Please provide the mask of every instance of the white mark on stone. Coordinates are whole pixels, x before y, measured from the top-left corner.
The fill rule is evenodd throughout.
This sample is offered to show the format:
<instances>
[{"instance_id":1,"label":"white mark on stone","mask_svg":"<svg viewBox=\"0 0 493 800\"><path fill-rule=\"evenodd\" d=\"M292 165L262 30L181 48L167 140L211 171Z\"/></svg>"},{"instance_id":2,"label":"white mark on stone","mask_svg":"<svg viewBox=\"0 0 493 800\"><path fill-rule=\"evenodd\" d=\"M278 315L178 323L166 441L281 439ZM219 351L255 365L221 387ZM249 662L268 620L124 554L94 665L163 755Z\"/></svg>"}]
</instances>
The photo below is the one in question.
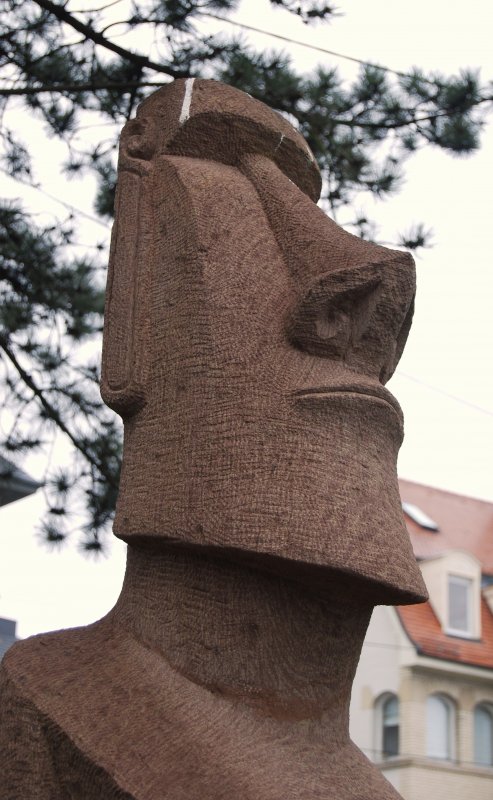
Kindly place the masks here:
<instances>
[{"instance_id":1,"label":"white mark on stone","mask_svg":"<svg viewBox=\"0 0 493 800\"><path fill-rule=\"evenodd\" d=\"M179 120L180 125L187 121L190 116L190 109L192 97L193 87L194 82L196 78L187 78L185 84L185 90L183 102L180 115Z\"/></svg>"},{"instance_id":2,"label":"white mark on stone","mask_svg":"<svg viewBox=\"0 0 493 800\"><path fill-rule=\"evenodd\" d=\"M311 162L314 162L315 160L315 159L311 150L305 140L305 144L308 157Z\"/></svg>"},{"instance_id":3,"label":"white mark on stone","mask_svg":"<svg viewBox=\"0 0 493 800\"><path fill-rule=\"evenodd\" d=\"M276 152L280 147L285 137L285 135L283 134L281 134L279 143L278 144L276 147L274 152Z\"/></svg>"}]
</instances>

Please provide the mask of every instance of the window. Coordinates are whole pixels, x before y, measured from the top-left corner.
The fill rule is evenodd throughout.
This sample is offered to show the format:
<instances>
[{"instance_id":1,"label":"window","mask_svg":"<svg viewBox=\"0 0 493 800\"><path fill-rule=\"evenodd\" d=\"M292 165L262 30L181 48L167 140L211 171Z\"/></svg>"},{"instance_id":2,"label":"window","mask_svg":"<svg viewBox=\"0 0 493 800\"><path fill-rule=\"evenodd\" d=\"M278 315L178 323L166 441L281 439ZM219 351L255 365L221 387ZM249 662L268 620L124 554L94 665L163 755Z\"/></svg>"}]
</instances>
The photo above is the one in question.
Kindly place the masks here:
<instances>
[{"instance_id":1,"label":"window","mask_svg":"<svg viewBox=\"0 0 493 800\"><path fill-rule=\"evenodd\" d=\"M374 732L375 752L378 754L378 758L390 758L399 755L399 699L395 694L386 692L377 699L375 703Z\"/></svg>"},{"instance_id":2,"label":"window","mask_svg":"<svg viewBox=\"0 0 493 800\"><path fill-rule=\"evenodd\" d=\"M406 515L410 517L417 524L424 529L436 532L439 532L439 525L417 506L411 503L406 502L402 502L402 508Z\"/></svg>"},{"instance_id":3,"label":"window","mask_svg":"<svg viewBox=\"0 0 493 800\"><path fill-rule=\"evenodd\" d=\"M487 704L479 704L474 711L474 760L476 764L486 766L493 766L493 708Z\"/></svg>"},{"instance_id":4,"label":"window","mask_svg":"<svg viewBox=\"0 0 493 800\"><path fill-rule=\"evenodd\" d=\"M427 698L426 709L427 735L427 755L432 758L451 760L454 756L455 708L451 701L446 697L439 695L432 695Z\"/></svg>"},{"instance_id":5,"label":"window","mask_svg":"<svg viewBox=\"0 0 493 800\"><path fill-rule=\"evenodd\" d=\"M472 596L473 582L471 579L454 575L448 575L448 631L460 634L472 635Z\"/></svg>"},{"instance_id":6,"label":"window","mask_svg":"<svg viewBox=\"0 0 493 800\"><path fill-rule=\"evenodd\" d=\"M399 754L399 700L394 694L386 698L382 705L382 753L384 758L395 756Z\"/></svg>"}]
</instances>

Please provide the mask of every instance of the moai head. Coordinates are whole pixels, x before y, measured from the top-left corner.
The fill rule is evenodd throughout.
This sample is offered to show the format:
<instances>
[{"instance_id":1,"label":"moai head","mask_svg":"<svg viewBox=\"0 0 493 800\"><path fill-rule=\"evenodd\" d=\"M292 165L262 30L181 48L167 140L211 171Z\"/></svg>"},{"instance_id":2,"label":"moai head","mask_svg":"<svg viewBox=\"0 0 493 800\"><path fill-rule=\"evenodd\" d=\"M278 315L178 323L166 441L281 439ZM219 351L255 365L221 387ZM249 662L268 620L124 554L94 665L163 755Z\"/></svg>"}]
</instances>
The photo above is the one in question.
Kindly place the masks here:
<instances>
[{"instance_id":1,"label":"moai head","mask_svg":"<svg viewBox=\"0 0 493 800\"><path fill-rule=\"evenodd\" d=\"M423 599L425 592L402 519L395 459L402 439L402 412L385 385L400 358L411 322L415 282L411 256L363 241L342 230L316 206L321 177L303 137L280 115L240 91L211 80L173 82L148 98L122 132L116 213L111 252L104 336L102 394L105 402L121 414L125 428L124 461L114 532L127 541L152 540L220 550L225 554L312 581L327 580L329 569L342 572L371 588L376 601L402 603Z\"/></svg>"}]
</instances>

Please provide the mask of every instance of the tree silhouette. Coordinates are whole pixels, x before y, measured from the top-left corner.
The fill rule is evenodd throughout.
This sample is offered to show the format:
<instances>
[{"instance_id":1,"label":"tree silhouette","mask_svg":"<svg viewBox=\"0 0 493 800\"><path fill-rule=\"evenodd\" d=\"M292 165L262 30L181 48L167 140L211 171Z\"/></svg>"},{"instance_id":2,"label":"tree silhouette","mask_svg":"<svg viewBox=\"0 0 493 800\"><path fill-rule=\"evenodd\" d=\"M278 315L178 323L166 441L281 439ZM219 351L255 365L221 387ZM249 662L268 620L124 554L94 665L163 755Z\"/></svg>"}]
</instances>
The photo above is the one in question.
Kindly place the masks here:
<instances>
[{"instance_id":1,"label":"tree silhouette","mask_svg":"<svg viewBox=\"0 0 493 800\"><path fill-rule=\"evenodd\" d=\"M36 185L36 166L17 126L9 126L10 103L22 104L23 113L43 121L48 136L55 137L65 149L65 175L97 175L96 213L110 225L116 177L116 147L122 124L132 116L138 103L159 85L180 77L210 77L230 83L287 115L307 139L323 174L322 204L335 215L342 207L349 208L361 191L386 198L398 189L404 159L422 146L435 146L459 155L475 151L492 95L471 70L454 77L427 75L417 68L405 75L376 65L361 63L358 78L348 87L335 68L322 65L310 75L299 75L285 52L256 52L240 33L203 34L208 17L226 20L239 4L233 0L119 0L93 6L80 0L57 3L50 0L3 0L0 4L0 52L1 168L18 181ZM83 549L99 551L112 518L118 487L121 450L120 423L99 399L97 362L84 356L79 345L96 338L102 330L105 254L100 244L81 255L75 217L44 228L21 205L0 200L0 328L1 378L8 415L0 448L8 459L22 460L23 454L47 446L56 434L66 437L74 451L70 467L48 468L45 489L49 507L41 526L48 542L62 542L70 531L74 513ZM337 15L332 4L306 0L270 0L282 13L295 14L305 22L333 23ZM412 249L427 244L425 228L421 225L401 236L396 243ZM349 228L363 237L373 236L372 222L356 214ZM104 138L85 137L84 128L106 124Z\"/></svg>"}]
</instances>

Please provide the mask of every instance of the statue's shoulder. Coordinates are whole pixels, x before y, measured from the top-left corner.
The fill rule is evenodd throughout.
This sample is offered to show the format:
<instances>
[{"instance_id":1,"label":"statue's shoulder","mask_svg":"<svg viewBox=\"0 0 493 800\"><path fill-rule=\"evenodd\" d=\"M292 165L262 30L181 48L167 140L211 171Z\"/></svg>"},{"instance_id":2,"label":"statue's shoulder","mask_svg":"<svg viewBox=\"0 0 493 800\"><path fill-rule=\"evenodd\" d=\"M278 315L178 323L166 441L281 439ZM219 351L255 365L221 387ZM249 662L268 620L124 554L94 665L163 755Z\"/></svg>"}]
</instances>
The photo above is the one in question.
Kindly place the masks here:
<instances>
[{"instance_id":1,"label":"statue's shoulder","mask_svg":"<svg viewBox=\"0 0 493 800\"><path fill-rule=\"evenodd\" d=\"M25 698L35 698L38 694L45 695L47 691L49 695L59 694L66 687L73 687L74 675L81 674L90 659L90 653L102 648L107 631L107 625L102 621L89 626L41 634L16 642L5 654L1 666L3 680L9 682Z\"/></svg>"},{"instance_id":2,"label":"statue's shoulder","mask_svg":"<svg viewBox=\"0 0 493 800\"><path fill-rule=\"evenodd\" d=\"M89 626L38 635L17 643L9 649L1 666L9 698L16 697L29 704L45 719L70 735L72 741L92 742L96 745L99 739L110 739L120 726L115 724L115 714L122 720L122 734L141 720L143 727L147 727L151 708L161 714L168 706L172 696L181 692L180 679L188 686L188 681L179 678L160 654L154 652L116 623L110 611L108 616Z\"/></svg>"},{"instance_id":3,"label":"statue's shoulder","mask_svg":"<svg viewBox=\"0 0 493 800\"><path fill-rule=\"evenodd\" d=\"M111 728L107 720L117 716L118 709L114 697L105 702L105 694L117 694L119 685L118 666L113 665L116 680L111 684L112 647L115 639L110 625L103 621L86 627L39 635L16 643L7 651L0 666L0 751L2 755L2 780L0 784L0 800L61 800L69 796L79 800L112 796L117 800L129 800L140 795L129 795L120 787L112 761L101 748L107 741L111 752L111 739L100 735ZM88 771L88 757L94 766ZM105 770L105 760L109 761L109 769Z\"/></svg>"},{"instance_id":4,"label":"statue's shoulder","mask_svg":"<svg viewBox=\"0 0 493 800\"><path fill-rule=\"evenodd\" d=\"M5 746L12 766L11 793L4 795L0 784L0 800L31 800L39 797L30 789L40 781L39 774L54 774L48 789L39 798L52 800L68 796L81 800L111 796L118 800L146 800L164 797L176 798L185 796L180 788L182 780L192 781L190 797L207 797L190 777L189 750L197 747L195 728L188 721L198 717L208 729L210 722L207 692L176 673L163 657L106 618L92 626L36 636L18 643L9 650L2 665L2 697L0 701L0 751ZM21 768L23 762L30 763L29 791L24 791L26 778Z\"/></svg>"}]
</instances>

